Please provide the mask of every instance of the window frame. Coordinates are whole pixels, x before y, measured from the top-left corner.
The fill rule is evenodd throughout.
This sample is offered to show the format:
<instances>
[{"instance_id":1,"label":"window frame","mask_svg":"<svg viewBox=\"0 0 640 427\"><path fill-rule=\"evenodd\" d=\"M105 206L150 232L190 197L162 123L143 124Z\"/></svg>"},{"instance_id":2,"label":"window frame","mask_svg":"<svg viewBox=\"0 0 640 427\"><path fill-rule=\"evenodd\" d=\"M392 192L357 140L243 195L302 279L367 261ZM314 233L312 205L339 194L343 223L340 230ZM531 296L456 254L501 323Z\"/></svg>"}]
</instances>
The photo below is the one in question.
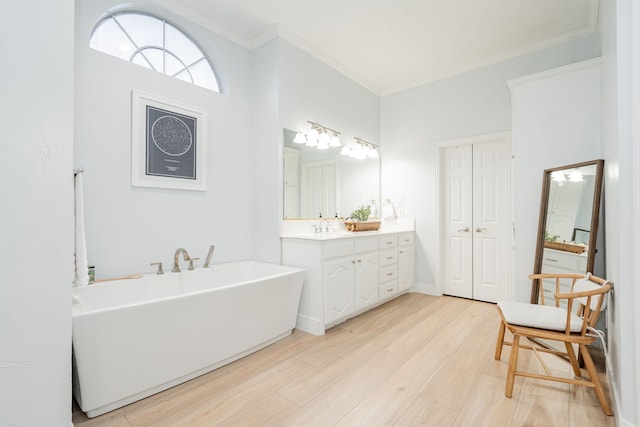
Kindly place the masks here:
<instances>
[{"instance_id":1,"label":"window frame","mask_svg":"<svg viewBox=\"0 0 640 427\"><path fill-rule=\"evenodd\" d=\"M206 51L194 37L172 21L158 14L146 11L129 9L108 12L97 21L92 30L89 40L90 48L165 75L217 93L223 93L220 80L215 66ZM123 16L139 15L157 20L162 26L162 46L152 44L142 45L132 37L117 18ZM128 59L122 56L118 56L106 50L92 46L95 35L98 29L108 21L113 22L130 44L132 49L128 55ZM172 27L197 48L201 57L189 63L182 59L179 52L167 48L166 29L167 24ZM197 81L193 76L191 68L205 61L211 73L215 87L208 86L206 81ZM156 63L148 58L144 51L159 50L162 55L162 70L159 70ZM179 69L174 73L167 72L167 56L169 56L180 65ZM134 62L135 57L141 57L140 62ZM185 74L189 79L178 77Z\"/></svg>"}]
</instances>

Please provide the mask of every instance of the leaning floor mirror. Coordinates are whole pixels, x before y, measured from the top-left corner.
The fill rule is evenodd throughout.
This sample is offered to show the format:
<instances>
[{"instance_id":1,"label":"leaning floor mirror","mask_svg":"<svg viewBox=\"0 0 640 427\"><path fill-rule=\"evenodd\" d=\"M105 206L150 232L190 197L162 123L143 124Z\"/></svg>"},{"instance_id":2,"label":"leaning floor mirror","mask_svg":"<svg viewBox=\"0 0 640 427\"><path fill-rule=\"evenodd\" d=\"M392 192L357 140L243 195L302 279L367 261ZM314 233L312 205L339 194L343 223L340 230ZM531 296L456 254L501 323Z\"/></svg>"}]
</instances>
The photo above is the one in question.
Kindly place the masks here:
<instances>
[{"instance_id":1,"label":"leaning floor mirror","mask_svg":"<svg viewBox=\"0 0 640 427\"><path fill-rule=\"evenodd\" d=\"M578 273L593 272L596 253L604 161L596 160L544 170L535 259L533 273ZM553 286L546 286L534 279L531 294L531 303L538 303L540 286L544 287L544 304L555 305Z\"/></svg>"}]
</instances>

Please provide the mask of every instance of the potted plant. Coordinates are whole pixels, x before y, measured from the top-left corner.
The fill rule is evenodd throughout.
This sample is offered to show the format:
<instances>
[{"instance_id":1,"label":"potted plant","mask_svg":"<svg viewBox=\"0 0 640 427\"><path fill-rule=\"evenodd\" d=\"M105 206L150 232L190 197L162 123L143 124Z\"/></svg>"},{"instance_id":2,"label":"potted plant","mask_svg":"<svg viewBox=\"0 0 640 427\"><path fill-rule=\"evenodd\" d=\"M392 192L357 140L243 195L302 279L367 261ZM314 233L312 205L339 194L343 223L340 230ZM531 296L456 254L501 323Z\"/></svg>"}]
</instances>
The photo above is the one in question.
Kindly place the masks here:
<instances>
[{"instance_id":1,"label":"potted plant","mask_svg":"<svg viewBox=\"0 0 640 427\"><path fill-rule=\"evenodd\" d=\"M345 223L345 226L348 231L367 231L378 230L380 226L380 221L368 221L369 217L371 213L371 207L368 205L364 205L352 212Z\"/></svg>"}]
</instances>

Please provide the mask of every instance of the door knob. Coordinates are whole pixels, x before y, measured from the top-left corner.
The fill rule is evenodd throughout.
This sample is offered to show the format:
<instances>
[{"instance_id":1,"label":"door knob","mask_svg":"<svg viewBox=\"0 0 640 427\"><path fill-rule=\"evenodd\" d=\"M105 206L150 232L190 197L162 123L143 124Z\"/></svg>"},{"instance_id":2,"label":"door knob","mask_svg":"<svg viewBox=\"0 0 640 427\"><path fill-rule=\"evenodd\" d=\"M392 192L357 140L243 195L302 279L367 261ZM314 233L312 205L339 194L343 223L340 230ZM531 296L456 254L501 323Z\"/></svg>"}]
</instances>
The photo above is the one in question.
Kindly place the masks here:
<instances>
[{"instance_id":1,"label":"door knob","mask_svg":"<svg viewBox=\"0 0 640 427\"><path fill-rule=\"evenodd\" d=\"M480 228L481 227L478 227L474 230L477 232L482 232L488 230L484 227Z\"/></svg>"},{"instance_id":2,"label":"door knob","mask_svg":"<svg viewBox=\"0 0 640 427\"><path fill-rule=\"evenodd\" d=\"M460 229L459 228L458 232L469 232L470 228L469 230L469 227L464 227L466 228Z\"/></svg>"}]
</instances>

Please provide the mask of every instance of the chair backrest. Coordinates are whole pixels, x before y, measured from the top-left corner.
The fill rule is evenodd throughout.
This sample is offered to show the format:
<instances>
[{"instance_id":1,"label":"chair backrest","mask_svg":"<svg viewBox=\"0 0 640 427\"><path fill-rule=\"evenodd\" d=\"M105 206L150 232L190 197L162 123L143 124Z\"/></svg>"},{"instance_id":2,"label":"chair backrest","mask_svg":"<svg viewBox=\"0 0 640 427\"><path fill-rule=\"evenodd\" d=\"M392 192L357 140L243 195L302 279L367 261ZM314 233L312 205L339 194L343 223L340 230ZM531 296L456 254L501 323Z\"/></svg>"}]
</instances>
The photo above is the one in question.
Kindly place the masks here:
<instances>
[{"instance_id":1,"label":"chair backrest","mask_svg":"<svg viewBox=\"0 0 640 427\"><path fill-rule=\"evenodd\" d=\"M611 282L595 276L588 272L583 278L576 280L573 284L571 294L583 294L586 296L573 297L573 301L578 303L578 315L587 319L587 326L595 327L600 313L607 307L607 296L612 286Z\"/></svg>"},{"instance_id":2,"label":"chair backrest","mask_svg":"<svg viewBox=\"0 0 640 427\"><path fill-rule=\"evenodd\" d=\"M573 322L571 320L571 312L573 312L582 319L582 324L581 331L583 335L589 327L593 328L597 323L600 313L606 306L606 301L607 293L612 289L612 282L606 280L592 275L591 273L581 274L568 274L543 273L530 275L530 279L555 279L555 291L556 307L558 307L561 300L567 301L567 333L569 333L570 326ZM560 293L560 282L568 280L571 282L570 292ZM541 294L544 294L541 286Z\"/></svg>"}]
</instances>

